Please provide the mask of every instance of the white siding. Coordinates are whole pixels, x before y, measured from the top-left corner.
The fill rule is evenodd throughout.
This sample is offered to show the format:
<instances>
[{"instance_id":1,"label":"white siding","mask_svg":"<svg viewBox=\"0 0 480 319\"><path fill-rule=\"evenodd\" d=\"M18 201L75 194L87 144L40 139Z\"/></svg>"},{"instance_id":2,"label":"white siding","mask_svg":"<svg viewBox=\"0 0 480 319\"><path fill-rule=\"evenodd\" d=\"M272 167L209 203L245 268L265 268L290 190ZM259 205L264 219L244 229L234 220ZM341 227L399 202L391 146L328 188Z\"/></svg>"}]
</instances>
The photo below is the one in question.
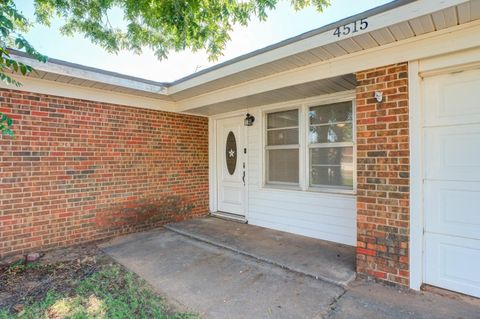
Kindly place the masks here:
<instances>
[{"instance_id":1,"label":"white siding","mask_svg":"<svg viewBox=\"0 0 480 319\"><path fill-rule=\"evenodd\" d=\"M262 113L260 108L247 110L256 117L255 125L247 128L248 162L248 212L247 217L250 224L261 226L302 235L349 245L356 245L356 197L352 195L336 194L268 188L263 186L263 174L262 159L263 155L262 126Z\"/></svg>"}]
</instances>

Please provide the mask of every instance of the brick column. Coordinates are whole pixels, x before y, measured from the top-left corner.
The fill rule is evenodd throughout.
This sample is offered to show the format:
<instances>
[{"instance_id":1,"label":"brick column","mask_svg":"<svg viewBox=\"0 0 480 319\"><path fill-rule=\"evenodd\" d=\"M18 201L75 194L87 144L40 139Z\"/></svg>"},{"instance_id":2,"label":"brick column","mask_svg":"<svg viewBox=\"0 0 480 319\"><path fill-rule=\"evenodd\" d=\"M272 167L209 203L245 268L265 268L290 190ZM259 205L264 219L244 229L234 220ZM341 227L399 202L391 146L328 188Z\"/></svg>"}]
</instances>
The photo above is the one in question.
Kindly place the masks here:
<instances>
[{"instance_id":1,"label":"brick column","mask_svg":"<svg viewBox=\"0 0 480 319\"><path fill-rule=\"evenodd\" d=\"M357 210L357 272L386 281L404 285L409 285L409 146L408 113L408 63L402 63L356 73L358 84L356 94L357 150L357 181L358 187ZM383 92L383 101L379 103L374 97L377 90Z\"/></svg>"}]
</instances>

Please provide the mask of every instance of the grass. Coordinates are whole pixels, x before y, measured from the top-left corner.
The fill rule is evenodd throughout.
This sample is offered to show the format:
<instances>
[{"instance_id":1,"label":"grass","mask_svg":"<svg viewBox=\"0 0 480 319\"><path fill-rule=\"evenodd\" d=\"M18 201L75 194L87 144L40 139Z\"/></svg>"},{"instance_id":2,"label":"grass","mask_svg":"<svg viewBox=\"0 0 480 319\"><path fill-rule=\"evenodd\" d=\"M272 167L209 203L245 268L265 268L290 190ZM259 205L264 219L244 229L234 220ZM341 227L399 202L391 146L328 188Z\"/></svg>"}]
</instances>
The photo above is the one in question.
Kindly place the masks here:
<instances>
[{"instance_id":1,"label":"grass","mask_svg":"<svg viewBox=\"0 0 480 319\"><path fill-rule=\"evenodd\" d=\"M199 318L193 314L169 313L166 309L163 302L145 282L129 272L116 265L111 265L79 281L73 291L67 295L62 294L55 291L49 291L42 300L29 303L17 315L4 310L0 310L0 319L15 318L27 319L48 318L70 318L74 319L101 318L143 318L176 319Z\"/></svg>"},{"instance_id":2,"label":"grass","mask_svg":"<svg viewBox=\"0 0 480 319\"><path fill-rule=\"evenodd\" d=\"M22 259L20 259L10 265L7 269L7 273L9 274L13 274L20 273L26 271L30 269L38 269L46 266L36 263L27 263Z\"/></svg>"}]
</instances>

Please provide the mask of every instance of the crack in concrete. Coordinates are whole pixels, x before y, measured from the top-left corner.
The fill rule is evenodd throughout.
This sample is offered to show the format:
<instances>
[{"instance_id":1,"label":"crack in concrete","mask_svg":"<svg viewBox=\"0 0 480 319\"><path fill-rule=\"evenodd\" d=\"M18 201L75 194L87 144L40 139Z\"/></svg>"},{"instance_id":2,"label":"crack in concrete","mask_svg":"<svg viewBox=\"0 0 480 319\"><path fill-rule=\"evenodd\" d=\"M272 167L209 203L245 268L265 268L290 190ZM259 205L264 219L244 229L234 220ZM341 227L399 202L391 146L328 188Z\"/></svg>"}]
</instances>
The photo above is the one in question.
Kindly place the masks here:
<instances>
[{"instance_id":1,"label":"crack in concrete","mask_svg":"<svg viewBox=\"0 0 480 319\"><path fill-rule=\"evenodd\" d=\"M341 287L341 288L345 289L349 286L347 285L356 279L356 274L353 274L348 280L344 281L340 281L329 278L325 276L320 276L309 273L295 268L290 266L265 257L260 256L256 254L225 244L219 242L215 240L207 238L203 236L179 229L178 229L172 224L167 224L163 227L168 230L183 236L197 241L206 243L216 247L225 249L241 255L246 256L265 263L276 266L294 273L312 278L318 280Z\"/></svg>"},{"instance_id":2,"label":"crack in concrete","mask_svg":"<svg viewBox=\"0 0 480 319\"><path fill-rule=\"evenodd\" d=\"M320 312L312 318L315 319L329 319L334 317L331 317L335 311L340 301L348 291L348 289L344 289L342 293L337 296L338 297L333 298L332 302L328 305L326 310Z\"/></svg>"}]
</instances>

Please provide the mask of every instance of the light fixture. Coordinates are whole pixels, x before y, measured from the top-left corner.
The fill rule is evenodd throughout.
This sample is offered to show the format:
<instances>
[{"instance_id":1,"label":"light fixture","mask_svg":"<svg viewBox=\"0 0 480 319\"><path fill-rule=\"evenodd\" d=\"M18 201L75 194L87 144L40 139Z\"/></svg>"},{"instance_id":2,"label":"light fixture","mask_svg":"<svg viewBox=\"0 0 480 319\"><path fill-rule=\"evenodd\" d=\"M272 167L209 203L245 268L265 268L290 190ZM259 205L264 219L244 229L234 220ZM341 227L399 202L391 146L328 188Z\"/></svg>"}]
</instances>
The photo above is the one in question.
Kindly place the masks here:
<instances>
[{"instance_id":1,"label":"light fixture","mask_svg":"<svg viewBox=\"0 0 480 319\"><path fill-rule=\"evenodd\" d=\"M379 91L375 91L375 98L377 101L379 103L383 101L383 92Z\"/></svg>"},{"instance_id":2,"label":"light fixture","mask_svg":"<svg viewBox=\"0 0 480 319\"><path fill-rule=\"evenodd\" d=\"M252 115L248 113L247 113L245 118L244 121L244 125L247 126L252 126L255 120L255 117Z\"/></svg>"}]
</instances>

